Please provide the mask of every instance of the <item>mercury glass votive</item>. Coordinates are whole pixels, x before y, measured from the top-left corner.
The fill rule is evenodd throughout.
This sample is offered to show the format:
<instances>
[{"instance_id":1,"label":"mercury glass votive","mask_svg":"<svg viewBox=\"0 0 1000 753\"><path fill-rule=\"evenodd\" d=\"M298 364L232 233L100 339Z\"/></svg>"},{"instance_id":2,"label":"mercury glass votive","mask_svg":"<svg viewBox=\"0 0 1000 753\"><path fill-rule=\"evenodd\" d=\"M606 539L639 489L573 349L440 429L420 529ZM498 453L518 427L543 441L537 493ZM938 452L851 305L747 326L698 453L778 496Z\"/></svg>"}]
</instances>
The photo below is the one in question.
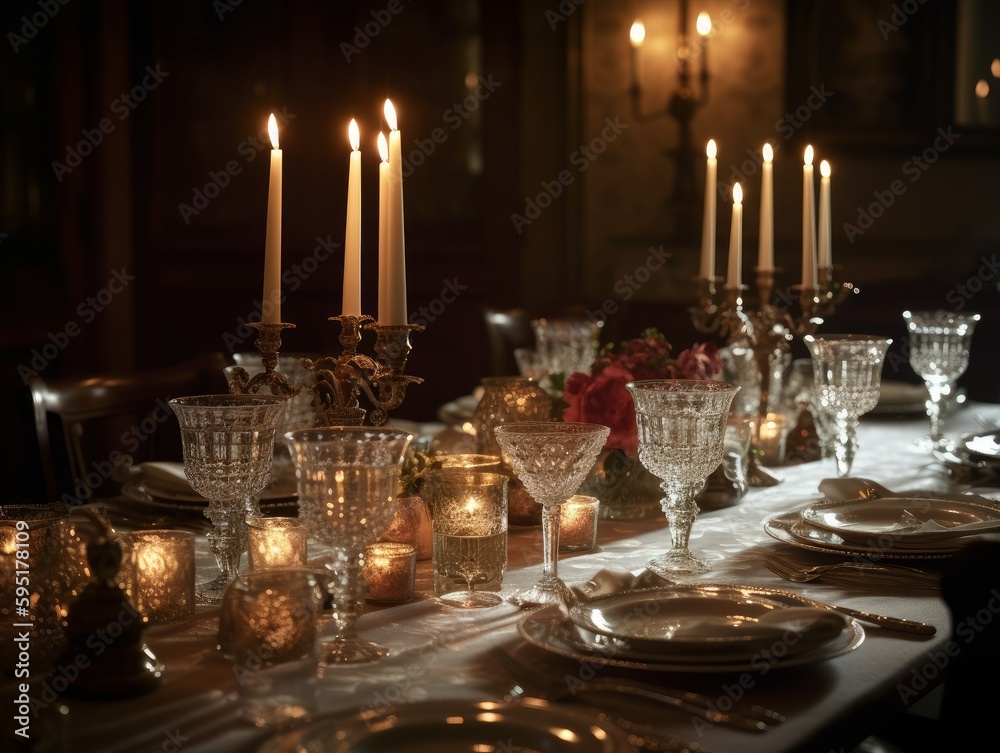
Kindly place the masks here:
<instances>
[{"instance_id":1,"label":"mercury glass votive","mask_svg":"<svg viewBox=\"0 0 1000 753\"><path fill-rule=\"evenodd\" d=\"M133 605L152 623L168 623L178 621L194 614L195 604L195 534L188 531L157 529L135 531L122 534L123 561L119 572L123 587Z\"/></svg>"},{"instance_id":2,"label":"mercury glass votive","mask_svg":"<svg viewBox=\"0 0 1000 753\"><path fill-rule=\"evenodd\" d=\"M269 517L247 516L247 532L248 572L284 567L302 567L307 563L308 532L304 524L300 519L291 517Z\"/></svg>"},{"instance_id":3,"label":"mercury glass votive","mask_svg":"<svg viewBox=\"0 0 1000 753\"><path fill-rule=\"evenodd\" d=\"M784 464L785 448L788 427L786 416L771 412L762 420L759 432L759 437L755 439L756 448L761 454L761 458L764 465L777 466Z\"/></svg>"},{"instance_id":4,"label":"mercury glass votive","mask_svg":"<svg viewBox=\"0 0 1000 753\"><path fill-rule=\"evenodd\" d=\"M560 507L560 530L559 547L560 551L592 551L596 545L597 525L599 514L599 500L595 497L583 495L574 495Z\"/></svg>"},{"instance_id":5,"label":"mercury glass votive","mask_svg":"<svg viewBox=\"0 0 1000 753\"><path fill-rule=\"evenodd\" d=\"M414 597L417 550L413 545L395 542L380 542L367 546L362 572L367 586L366 601L378 604L392 604L410 601Z\"/></svg>"}]
</instances>

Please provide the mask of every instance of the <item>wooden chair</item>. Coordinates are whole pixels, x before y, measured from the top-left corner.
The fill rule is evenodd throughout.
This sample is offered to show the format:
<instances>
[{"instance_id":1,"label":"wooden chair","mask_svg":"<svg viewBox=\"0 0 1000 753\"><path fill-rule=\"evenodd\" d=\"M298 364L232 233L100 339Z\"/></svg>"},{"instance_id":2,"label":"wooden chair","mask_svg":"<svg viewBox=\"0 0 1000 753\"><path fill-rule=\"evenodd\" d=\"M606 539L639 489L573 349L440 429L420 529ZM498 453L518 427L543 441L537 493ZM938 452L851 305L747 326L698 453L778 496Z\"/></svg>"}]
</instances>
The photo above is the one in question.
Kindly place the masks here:
<instances>
[{"instance_id":1,"label":"wooden chair","mask_svg":"<svg viewBox=\"0 0 1000 753\"><path fill-rule=\"evenodd\" d=\"M103 497L112 491L119 466L151 459L181 460L179 427L167 401L178 396L205 394L222 394L228 392L224 369L229 363L221 353L212 353L177 366L152 371L70 377L46 380L36 375L29 380L39 454L49 501L60 499L72 503L84 502L100 490Z\"/></svg>"},{"instance_id":2,"label":"wooden chair","mask_svg":"<svg viewBox=\"0 0 1000 753\"><path fill-rule=\"evenodd\" d=\"M514 349L522 347L533 347L536 342L530 322L536 317L523 308L505 309L485 307L484 314L489 346L489 376L513 376L519 373L518 367L513 355Z\"/></svg>"}]
</instances>

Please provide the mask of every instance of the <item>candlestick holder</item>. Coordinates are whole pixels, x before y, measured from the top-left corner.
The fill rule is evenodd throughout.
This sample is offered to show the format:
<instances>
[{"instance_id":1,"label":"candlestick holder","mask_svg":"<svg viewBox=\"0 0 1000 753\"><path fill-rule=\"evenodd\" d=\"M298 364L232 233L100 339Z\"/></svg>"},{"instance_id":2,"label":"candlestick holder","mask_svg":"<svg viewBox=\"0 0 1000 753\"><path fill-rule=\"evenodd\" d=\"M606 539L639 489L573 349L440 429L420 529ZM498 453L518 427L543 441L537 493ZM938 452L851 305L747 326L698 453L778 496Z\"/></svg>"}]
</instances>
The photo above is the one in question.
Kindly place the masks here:
<instances>
[{"instance_id":1,"label":"candlestick holder","mask_svg":"<svg viewBox=\"0 0 1000 753\"><path fill-rule=\"evenodd\" d=\"M408 385L423 383L422 378L404 374L407 358L412 349L409 340L409 333L423 330L423 326L414 324L382 325L369 316L342 315L328 318L341 324L340 338L341 354L315 359L302 358L302 365L316 374L316 382L313 389L317 396L317 410L324 425L359 426L364 424L368 411L359 404L362 391L374 408L369 419L374 426L383 425L388 417L388 413L402 405ZM362 339L362 329L375 331L374 358L357 351Z\"/></svg>"},{"instance_id":2,"label":"candlestick holder","mask_svg":"<svg viewBox=\"0 0 1000 753\"><path fill-rule=\"evenodd\" d=\"M258 329L258 336L254 344L261 353L264 370L251 377L245 368L238 366L232 368L229 381L231 394L257 394L262 387L268 387L272 395L284 397L293 397L299 394L301 388L292 386L284 376L276 370L278 363L281 344L281 330L288 328L295 328L296 325L289 323L248 322L248 326Z\"/></svg>"},{"instance_id":3,"label":"candlestick holder","mask_svg":"<svg viewBox=\"0 0 1000 753\"><path fill-rule=\"evenodd\" d=\"M693 324L698 331L718 334L726 339L728 344L743 343L752 350L760 384L760 394L754 430L754 443L748 456L747 481L751 487L775 486L780 481L761 467L760 435L761 427L770 409L771 364L785 357L793 340L813 333L847 296L860 290L850 283L834 282L832 267L818 269L818 287L792 286L791 290L798 291L798 298L784 291L774 302L774 270L757 268L756 273L756 311L745 307L743 293L748 286L726 287L725 300L717 302L715 279L699 278L699 305L690 309ZM791 309L797 299L799 306L798 313Z\"/></svg>"}]
</instances>

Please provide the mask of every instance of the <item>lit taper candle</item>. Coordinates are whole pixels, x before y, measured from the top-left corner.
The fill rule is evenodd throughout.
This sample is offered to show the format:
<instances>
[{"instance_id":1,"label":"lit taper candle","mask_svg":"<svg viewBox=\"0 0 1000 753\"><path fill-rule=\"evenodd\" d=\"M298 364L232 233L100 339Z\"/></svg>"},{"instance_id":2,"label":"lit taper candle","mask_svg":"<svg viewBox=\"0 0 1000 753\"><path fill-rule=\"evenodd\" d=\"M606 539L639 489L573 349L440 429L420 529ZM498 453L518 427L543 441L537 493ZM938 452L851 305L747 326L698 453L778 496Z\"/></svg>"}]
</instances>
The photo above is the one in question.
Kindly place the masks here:
<instances>
[{"instance_id":1,"label":"lit taper candle","mask_svg":"<svg viewBox=\"0 0 1000 753\"><path fill-rule=\"evenodd\" d=\"M282 204L282 151L279 147L279 135L275 117L272 112L268 121L268 133L273 147L271 151L266 226L264 280L262 308L262 319L264 323L275 324L281 322L281 226Z\"/></svg>"}]
</instances>

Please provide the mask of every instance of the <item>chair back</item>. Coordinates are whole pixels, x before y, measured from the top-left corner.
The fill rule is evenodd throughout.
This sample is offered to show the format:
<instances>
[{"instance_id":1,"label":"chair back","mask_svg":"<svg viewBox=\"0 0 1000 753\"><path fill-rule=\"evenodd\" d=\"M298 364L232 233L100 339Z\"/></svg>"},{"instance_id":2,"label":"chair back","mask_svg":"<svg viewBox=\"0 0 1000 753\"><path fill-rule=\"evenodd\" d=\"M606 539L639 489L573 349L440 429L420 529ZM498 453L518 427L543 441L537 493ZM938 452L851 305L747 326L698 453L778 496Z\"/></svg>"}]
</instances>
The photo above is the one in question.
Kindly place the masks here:
<instances>
[{"instance_id":1,"label":"chair back","mask_svg":"<svg viewBox=\"0 0 1000 753\"><path fill-rule=\"evenodd\" d=\"M59 499L72 504L85 502L97 493L104 497L113 492L128 465L146 460L181 460L180 437L176 419L167 402L174 397L203 394L223 394L228 392L224 370L228 363L222 353L213 353L176 366L150 371L44 379L36 375L29 378L37 440L46 492L51 501Z\"/></svg>"}]
</instances>

